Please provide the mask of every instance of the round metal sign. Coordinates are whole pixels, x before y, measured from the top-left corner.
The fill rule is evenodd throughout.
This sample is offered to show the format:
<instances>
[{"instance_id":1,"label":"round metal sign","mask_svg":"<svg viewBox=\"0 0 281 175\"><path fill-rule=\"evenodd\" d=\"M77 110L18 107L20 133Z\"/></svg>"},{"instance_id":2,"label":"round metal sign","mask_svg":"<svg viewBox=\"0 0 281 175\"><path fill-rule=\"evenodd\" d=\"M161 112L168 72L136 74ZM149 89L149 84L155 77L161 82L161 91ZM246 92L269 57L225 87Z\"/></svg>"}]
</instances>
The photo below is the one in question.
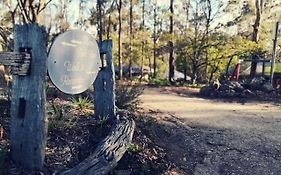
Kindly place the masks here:
<instances>
[{"instance_id":1,"label":"round metal sign","mask_svg":"<svg viewBox=\"0 0 281 175\"><path fill-rule=\"evenodd\" d=\"M48 72L51 79L55 86L63 92L69 94L78 94L83 92L91 86L94 81L101 66L101 63L99 49L96 41L91 35L86 32L77 30L70 30L58 36L55 40L51 48L49 53L47 62Z\"/></svg>"}]
</instances>

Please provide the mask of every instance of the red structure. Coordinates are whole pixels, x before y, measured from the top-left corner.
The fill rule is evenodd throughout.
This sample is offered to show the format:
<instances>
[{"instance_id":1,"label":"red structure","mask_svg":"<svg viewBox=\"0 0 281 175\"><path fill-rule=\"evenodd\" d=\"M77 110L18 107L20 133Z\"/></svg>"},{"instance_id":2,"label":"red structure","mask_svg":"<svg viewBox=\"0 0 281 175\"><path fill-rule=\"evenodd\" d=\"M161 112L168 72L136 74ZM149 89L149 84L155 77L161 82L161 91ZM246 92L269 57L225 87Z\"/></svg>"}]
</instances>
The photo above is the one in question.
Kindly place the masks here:
<instances>
[{"instance_id":1,"label":"red structure","mask_svg":"<svg viewBox=\"0 0 281 175\"><path fill-rule=\"evenodd\" d=\"M237 63L230 77L230 81L231 80L235 79L233 78L236 77L236 81L239 81L240 71L240 65L241 67L240 63L241 62Z\"/></svg>"}]
</instances>

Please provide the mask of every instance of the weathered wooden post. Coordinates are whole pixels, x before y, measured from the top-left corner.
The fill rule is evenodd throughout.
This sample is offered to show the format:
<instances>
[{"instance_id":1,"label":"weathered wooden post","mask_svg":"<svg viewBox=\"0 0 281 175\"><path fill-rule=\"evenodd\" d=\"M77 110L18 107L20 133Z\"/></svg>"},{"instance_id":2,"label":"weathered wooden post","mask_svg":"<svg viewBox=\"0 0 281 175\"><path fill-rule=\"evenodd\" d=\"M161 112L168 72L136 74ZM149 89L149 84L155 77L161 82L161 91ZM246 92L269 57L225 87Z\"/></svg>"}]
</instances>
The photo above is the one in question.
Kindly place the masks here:
<instances>
[{"instance_id":1,"label":"weathered wooden post","mask_svg":"<svg viewBox=\"0 0 281 175\"><path fill-rule=\"evenodd\" d=\"M99 117L114 117L115 115L115 83L114 79L115 77L114 69L112 59L112 54L111 50L112 48L112 41L110 40L104 40L106 41L101 41L97 44L99 44L100 53L102 54L106 54L106 65L100 70L94 83L94 103L95 115Z\"/></svg>"},{"instance_id":2,"label":"weathered wooden post","mask_svg":"<svg viewBox=\"0 0 281 175\"><path fill-rule=\"evenodd\" d=\"M115 110L115 89L114 72L111 49L112 47L112 41L108 40L99 42L99 52L95 50L94 45L80 45L79 43L84 43L82 37L88 35L80 31L70 31L63 34L65 36L58 37L50 50L48 62L48 69L50 77L54 84L61 90L66 93L72 94L81 93L89 87L87 86L82 86L78 88L76 84L67 83L75 80L77 81L88 76L95 78L94 85L94 99L95 115L98 117L109 117L116 120L112 124L111 130L108 136L100 142L94 153L74 167L59 174L61 175L89 175L93 174L97 175L108 174L117 164L117 163L122 157L131 143L134 131L135 125L134 121L127 116L130 115L123 111L119 111L116 115ZM74 57L80 54L75 54L80 52L79 47L83 50L83 46L87 48L88 53L85 57ZM100 62L99 53L106 54L106 64L99 70L101 65ZM67 68L70 63L78 65L82 69L68 70ZM61 78L61 75L65 75L65 71L73 73L67 79ZM82 65L78 64L77 59L81 60L82 58L86 60L86 65ZM84 70L90 62L94 63L92 68L90 65L90 71ZM89 44L91 38L89 35L86 40ZM88 83L80 83L78 84L88 85ZM72 51L70 57L67 53ZM60 42L63 37L64 43ZM63 53L59 51L64 50ZM78 43L79 46L75 45Z\"/></svg>"},{"instance_id":3,"label":"weathered wooden post","mask_svg":"<svg viewBox=\"0 0 281 175\"><path fill-rule=\"evenodd\" d=\"M46 65L46 35L44 27L41 27L36 24L28 24L24 25L16 25L14 28L14 51L17 52L27 51L31 53L31 62L29 74L27 76L13 75L12 95L11 104L11 152L13 160L28 169L41 169L43 166L45 154L47 127L47 120L45 116L45 87Z\"/></svg>"}]
</instances>

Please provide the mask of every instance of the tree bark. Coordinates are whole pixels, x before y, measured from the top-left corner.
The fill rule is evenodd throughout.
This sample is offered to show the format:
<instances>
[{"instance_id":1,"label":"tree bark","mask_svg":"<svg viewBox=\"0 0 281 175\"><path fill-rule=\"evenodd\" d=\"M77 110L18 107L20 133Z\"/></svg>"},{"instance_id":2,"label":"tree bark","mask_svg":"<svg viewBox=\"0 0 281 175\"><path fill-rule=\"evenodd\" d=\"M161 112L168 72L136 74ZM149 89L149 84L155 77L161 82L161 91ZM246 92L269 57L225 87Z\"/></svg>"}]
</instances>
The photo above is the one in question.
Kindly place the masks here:
<instances>
[{"instance_id":1,"label":"tree bark","mask_svg":"<svg viewBox=\"0 0 281 175\"><path fill-rule=\"evenodd\" d=\"M193 63L192 66L192 70L191 83L194 84L196 83L197 79L197 70L196 63Z\"/></svg>"},{"instance_id":2,"label":"tree bark","mask_svg":"<svg viewBox=\"0 0 281 175\"><path fill-rule=\"evenodd\" d=\"M253 41L257 43L258 43L259 37L259 29L261 21L262 10L263 6L263 0L255 0L256 10L256 17L255 22L253 26L252 42ZM259 60L257 53L254 53L252 56L252 60L251 66L250 77L253 78L254 78L256 74L257 62L258 58Z\"/></svg>"},{"instance_id":3,"label":"tree bark","mask_svg":"<svg viewBox=\"0 0 281 175\"><path fill-rule=\"evenodd\" d=\"M227 64L225 75L226 78L228 78L229 68L232 61L234 57L235 56L231 56Z\"/></svg>"},{"instance_id":4,"label":"tree bark","mask_svg":"<svg viewBox=\"0 0 281 175\"><path fill-rule=\"evenodd\" d=\"M172 38L171 39L169 42L169 51L170 49L169 58L169 79L170 83L175 83L173 82L174 76L174 54L173 37L173 20L174 10L173 6L174 4L174 0L170 0L170 14L171 12L170 19L170 32L169 32Z\"/></svg>"},{"instance_id":5,"label":"tree bark","mask_svg":"<svg viewBox=\"0 0 281 175\"><path fill-rule=\"evenodd\" d=\"M141 67L141 76L140 81L142 81L143 75L144 59L144 38L142 38L142 43L141 48L142 52L141 50L142 54ZM142 0L142 22L141 29L144 35L145 18L144 20L145 14L145 0Z\"/></svg>"},{"instance_id":6,"label":"tree bark","mask_svg":"<svg viewBox=\"0 0 281 175\"><path fill-rule=\"evenodd\" d=\"M118 58L119 74L119 80L122 80L123 78L122 62L121 49L121 40L122 24L122 0L119 0L118 9L119 16L118 17L119 24L118 33Z\"/></svg>"},{"instance_id":7,"label":"tree bark","mask_svg":"<svg viewBox=\"0 0 281 175\"><path fill-rule=\"evenodd\" d=\"M212 6L210 0L207 0L206 3L207 3L207 7L206 22L206 45L208 46L209 44L209 29L211 20ZM208 49L209 47L206 47L206 51L205 60L206 64L205 69L205 77L207 81L208 78L208 56L209 58Z\"/></svg>"},{"instance_id":8,"label":"tree bark","mask_svg":"<svg viewBox=\"0 0 281 175\"><path fill-rule=\"evenodd\" d=\"M156 3L154 5L154 29L153 36L154 34L153 39L153 70L154 68L153 72L154 70L153 75L153 77L156 78L157 74L157 62L156 58L157 60L156 55L156 44L157 38L156 34L157 36L156 32L157 20L156 22L157 18Z\"/></svg>"},{"instance_id":9,"label":"tree bark","mask_svg":"<svg viewBox=\"0 0 281 175\"><path fill-rule=\"evenodd\" d=\"M112 10L115 3L115 0L114 0L111 5L110 10L110 12L108 18L107 34L107 40L111 39L110 38L110 30L112 21L111 20L111 14L112 14L111 10Z\"/></svg>"},{"instance_id":10,"label":"tree bark","mask_svg":"<svg viewBox=\"0 0 281 175\"><path fill-rule=\"evenodd\" d=\"M103 36L103 30L102 15L102 4L101 0L97 0L98 15L98 36L100 41L102 41L103 37L102 34Z\"/></svg>"},{"instance_id":11,"label":"tree bark","mask_svg":"<svg viewBox=\"0 0 281 175\"><path fill-rule=\"evenodd\" d=\"M132 69L133 53L133 0L130 0L130 13L129 11L130 15L129 14L130 18L130 22L129 20L130 25L129 23L130 27L130 41L129 41L130 46L129 48L130 52L129 67L128 65L129 71L129 78L132 79Z\"/></svg>"},{"instance_id":12,"label":"tree bark","mask_svg":"<svg viewBox=\"0 0 281 175\"><path fill-rule=\"evenodd\" d=\"M99 41L102 41L103 39L103 28L102 13L102 2L101 0L97 0L98 17L98 33ZM104 62L104 55L102 54L100 54L101 64L102 62L102 68L104 68L105 67Z\"/></svg>"}]
</instances>

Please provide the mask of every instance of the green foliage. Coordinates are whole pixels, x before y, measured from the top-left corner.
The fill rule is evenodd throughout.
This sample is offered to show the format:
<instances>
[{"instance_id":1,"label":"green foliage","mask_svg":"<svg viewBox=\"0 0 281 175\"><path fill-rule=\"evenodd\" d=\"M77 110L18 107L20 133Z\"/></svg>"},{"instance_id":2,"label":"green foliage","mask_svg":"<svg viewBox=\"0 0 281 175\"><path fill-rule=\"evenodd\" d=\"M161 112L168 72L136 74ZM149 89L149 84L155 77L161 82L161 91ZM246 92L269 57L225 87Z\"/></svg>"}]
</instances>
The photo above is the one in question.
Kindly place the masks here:
<instances>
[{"instance_id":1,"label":"green foliage","mask_svg":"<svg viewBox=\"0 0 281 175\"><path fill-rule=\"evenodd\" d=\"M183 87L184 86L194 88L200 88L207 85L209 84L202 84L198 83L192 84L188 83L184 83Z\"/></svg>"},{"instance_id":2,"label":"green foliage","mask_svg":"<svg viewBox=\"0 0 281 175\"><path fill-rule=\"evenodd\" d=\"M129 85L117 85L116 88L115 92L116 96L116 100L115 102L116 106L120 109L134 110L139 104L140 102L138 98L143 92L143 87L139 85L127 86Z\"/></svg>"},{"instance_id":3,"label":"green foliage","mask_svg":"<svg viewBox=\"0 0 281 175\"><path fill-rule=\"evenodd\" d=\"M142 149L139 145L135 144L131 144L128 149L128 152L134 154L135 154L141 151Z\"/></svg>"},{"instance_id":4,"label":"green foliage","mask_svg":"<svg viewBox=\"0 0 281 175\"><path fill-rule=\"evenodd\" d=\"M82 110L88 108L92 102L88 97L85 98L81 96L79 96L78 99L74 98L71 98L72 105L77 106Z\"/></svg>"},{"instance_id":5,"label":"green foliage","mask_svg":"<svg viewBox=\"0 0 281 175\"><path fill-rule=\"evenodd\" d=\"M63 111L62 106L57 105L54 101L53 99L51 102L51 106L52 108L50 112L53 113L54 118L57 122L58 121L63 119Z\"/></svg>"},{"instance_id":6,"label":"green foliage","mask_svg":"<svg viewBox=\"0 0 281 175\"><path fill-rule=\"evenodd\" d=\"M52 100L51 103L51 110L48 112L52 114L52 116L53 117L49 118L49 121L48 126L49 130L51 130L55 128L63 128L65 127L65 123L63 115L63 111L62 106L58 105Z\"/></svg>"},{"instance_id":7,"label":"green foliage","mask_svg":"<svg viewBox=\"0 0 281 175\"><path fill-rule=\"evenodd\" d=\"M74 125L75 119L72 115L69 114L66 118L64 115L64 107L66 107L67 106L63 105L57 103L53 100L52 102L51 100L51 109L47 112L52 115L49 117L49 121L48 126L49 130L58 129L62 129L69 128Z\"/></svg>"},{"instance_id":8,"label":"green foliage","mask_svg":"<svg viewBox=\"0 0 281 175\"><path fill-rule=\"evenodd\" d=\"M142 165L142 168L143 172L147 173L148 172L150 171L150 167L148 163L146 162L145 161Z\"/></svg>"},{"instance_id":9,"label":"green foliage","mask_svg":"<svg viewBox=\"0 0 281 175\"><path fill-rule=\"evenodd\" d=\"M207 38L203 36L193 36L191 31L187 31L184 35L177 38L176 47L176 64L177 70L182 72L186 72L188 76L195 80L193 83L203 82L202 79L196 80L196 78L203 76L209 80L217 79L226 68L227 65L230 58L234 57L230 67L238 63L238 59L251 59L252 54L259 54L262 59L264 56L264 42L261 42L258 44L248 39L241 36L231 37L224 34L218 33L214 33ZM207 68L207 72L203 71Z\"/></svg>"},{"instance_id":10,"label":"green foliage","mask_svg":"<svg viewBox=\"0 0 281 175\"><path fill-rule=\"evenodd\" d=\"M104 126L108 121L109 117L107 116L99 116L99 120L98 123L100 126Z\"/></svg>"},{"instance_id":11,"label":"green foliage","mask_svg":"<svg viewBox=\"0 0 281 175\"><path fill-rule=\"evenodd\" d=\"M149 80L149 84L153 85L162 86L166 86L170 84L168 80L166 79L157 78L153 78Z\"/></svg>"}]
</instances>

